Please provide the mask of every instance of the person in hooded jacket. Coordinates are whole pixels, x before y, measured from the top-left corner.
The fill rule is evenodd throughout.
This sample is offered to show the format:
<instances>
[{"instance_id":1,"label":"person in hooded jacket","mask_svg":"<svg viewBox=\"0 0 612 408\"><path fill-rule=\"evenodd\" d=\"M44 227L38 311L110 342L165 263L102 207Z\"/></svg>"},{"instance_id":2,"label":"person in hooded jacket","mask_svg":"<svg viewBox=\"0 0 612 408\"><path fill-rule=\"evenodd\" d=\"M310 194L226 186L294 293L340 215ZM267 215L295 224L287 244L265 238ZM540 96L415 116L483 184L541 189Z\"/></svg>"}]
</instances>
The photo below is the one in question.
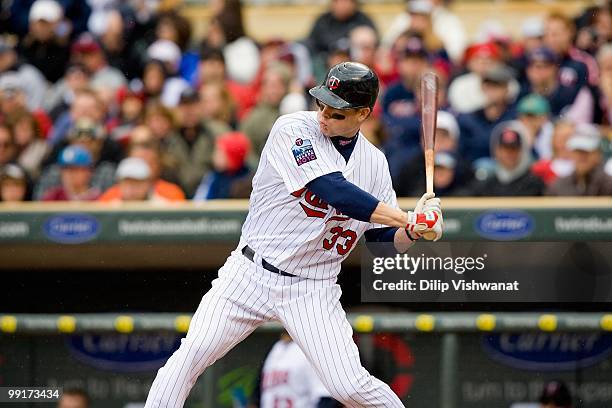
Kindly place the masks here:
<instances>
[{"instance_id":1,"label":"person in hooded jacket","mask_svg":"<svg viewBox=\"0 0 612 408\"><path fill-rule=\"evenodd\" d=\"M494 159L493 171L490 177L473 184L471 191L474 196L539 196L543 194L544 188L544 182L537 176L529 171L533 160L530 147L527 141L525 130L517 121L503 123L493 130L491 138L491 155Z\"/></svg>"}]
</instances>

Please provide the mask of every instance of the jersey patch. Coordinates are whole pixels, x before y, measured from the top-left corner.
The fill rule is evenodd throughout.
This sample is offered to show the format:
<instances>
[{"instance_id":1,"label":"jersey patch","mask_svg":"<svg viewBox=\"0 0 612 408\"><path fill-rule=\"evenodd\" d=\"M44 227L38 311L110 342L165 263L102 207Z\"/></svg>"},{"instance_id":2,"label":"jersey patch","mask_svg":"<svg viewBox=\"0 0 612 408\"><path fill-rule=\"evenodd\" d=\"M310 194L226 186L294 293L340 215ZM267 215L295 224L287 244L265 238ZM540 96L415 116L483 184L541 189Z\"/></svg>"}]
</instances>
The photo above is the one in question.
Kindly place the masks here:
<instances>
[{"instance_id":1,"label":"jersey patch","mask_svg":"<svg viewBox=\"0 0 612 408\"><path fill-rule=\"evenodd\" d=\"M313 161L317 159L314 149L310 140L298 138L295 143L292 147L292 152L298 166Z\"/></svg>"}]
</instances>

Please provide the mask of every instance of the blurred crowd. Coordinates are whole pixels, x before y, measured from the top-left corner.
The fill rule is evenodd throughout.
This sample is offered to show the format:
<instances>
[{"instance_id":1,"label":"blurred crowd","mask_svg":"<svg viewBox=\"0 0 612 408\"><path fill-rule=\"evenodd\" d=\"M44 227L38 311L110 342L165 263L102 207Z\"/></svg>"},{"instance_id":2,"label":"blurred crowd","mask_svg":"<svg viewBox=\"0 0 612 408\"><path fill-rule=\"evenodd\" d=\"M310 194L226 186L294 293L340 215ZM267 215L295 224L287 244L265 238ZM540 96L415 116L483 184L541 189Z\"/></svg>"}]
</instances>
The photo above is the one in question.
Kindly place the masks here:
<instances>
[{"instance_id":1,"label":"blurred crowd","mask_svg":"<svg viewBox=\"0 0 612 408\"><path fill-rule=\"evenodd\" d=\"M190 22L173 3L161 0L0 0L0 201L99 200L109 202L132 200L174 201L248 197L257 163L270 129L280 115L314 108L306 90L321 81L328 67L349 59L373 67L382 82L379 100L362 130L367 138L385 152L398 196L419 196L424 190L424 162L420 142L419 78L424 71L434 70L440 78L439 111L436 130L435 189L439 196L583 196L612 195L611 125L612 121L612 19L610 2L600 1L571 16L554 11L540 17L526 16L517 39L498 21L485 21L470 38L463 23L444 0L410 0L389 27L377 27L356 0L330 0L328 9L317 18L306 38L296 41L278 37L257 43L245 30L240 0L210 0L206 36L195 39Z\"/></svg>"}]
</instances>

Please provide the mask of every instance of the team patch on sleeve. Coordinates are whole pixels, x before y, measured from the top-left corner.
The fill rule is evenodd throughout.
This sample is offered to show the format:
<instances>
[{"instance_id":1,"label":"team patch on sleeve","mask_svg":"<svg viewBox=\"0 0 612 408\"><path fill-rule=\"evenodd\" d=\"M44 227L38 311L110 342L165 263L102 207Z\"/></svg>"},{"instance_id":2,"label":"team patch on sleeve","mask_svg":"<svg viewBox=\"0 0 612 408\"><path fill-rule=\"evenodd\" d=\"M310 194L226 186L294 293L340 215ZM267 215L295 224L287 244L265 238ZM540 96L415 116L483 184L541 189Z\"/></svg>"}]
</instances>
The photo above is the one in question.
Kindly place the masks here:
<instances>
[{"instance_id":1,"label":"team patch on sleeve","mask_svg":"<svg viewBox=\"0 0 612 408\"><path fill-rule=\"evenodd\" d=\"M314 149L310 140L298 138L295 143L292 147L292 152L298 166L309 162L317 159Z\"/></svg>"}]
</instances>

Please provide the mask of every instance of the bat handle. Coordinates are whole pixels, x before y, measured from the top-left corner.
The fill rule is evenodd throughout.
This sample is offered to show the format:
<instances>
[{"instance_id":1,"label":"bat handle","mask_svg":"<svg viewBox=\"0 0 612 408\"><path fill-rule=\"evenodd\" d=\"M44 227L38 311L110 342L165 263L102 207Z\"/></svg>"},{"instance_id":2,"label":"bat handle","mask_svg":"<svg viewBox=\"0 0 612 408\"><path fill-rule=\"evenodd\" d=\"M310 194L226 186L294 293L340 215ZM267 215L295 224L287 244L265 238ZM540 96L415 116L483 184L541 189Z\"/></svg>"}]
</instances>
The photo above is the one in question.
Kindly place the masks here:
<instances>
[{"instance_id":1,"label":"bat handle","mask_svg":"<svg viewBox=\"0 0 612 408\"><path fill-rule=\"evenodd\" d=\"M426 193L434 193L434 153L433 149L425 149L426 177Z\"/></svg>"}]
</instances>

